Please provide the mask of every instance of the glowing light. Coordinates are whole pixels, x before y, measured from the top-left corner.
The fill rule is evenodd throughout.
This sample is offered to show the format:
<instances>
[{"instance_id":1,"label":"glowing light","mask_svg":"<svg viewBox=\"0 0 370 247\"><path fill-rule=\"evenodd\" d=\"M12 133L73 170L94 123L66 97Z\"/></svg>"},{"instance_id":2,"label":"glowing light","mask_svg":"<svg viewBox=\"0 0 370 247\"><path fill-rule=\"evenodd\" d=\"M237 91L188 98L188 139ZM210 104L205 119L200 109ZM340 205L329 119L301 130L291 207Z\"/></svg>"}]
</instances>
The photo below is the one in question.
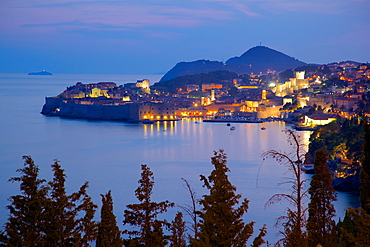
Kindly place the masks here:
<instances>
[{"instance_id":1,"label":"glowing light","mask_svg":"<svg viewBox=\"0 0 370 247\"><path fill-rule=\"evenodd\" d=\"M273 82L272 81L269 85L269 87L275 87L277 85Z\"/></svg>"}]
</instances>

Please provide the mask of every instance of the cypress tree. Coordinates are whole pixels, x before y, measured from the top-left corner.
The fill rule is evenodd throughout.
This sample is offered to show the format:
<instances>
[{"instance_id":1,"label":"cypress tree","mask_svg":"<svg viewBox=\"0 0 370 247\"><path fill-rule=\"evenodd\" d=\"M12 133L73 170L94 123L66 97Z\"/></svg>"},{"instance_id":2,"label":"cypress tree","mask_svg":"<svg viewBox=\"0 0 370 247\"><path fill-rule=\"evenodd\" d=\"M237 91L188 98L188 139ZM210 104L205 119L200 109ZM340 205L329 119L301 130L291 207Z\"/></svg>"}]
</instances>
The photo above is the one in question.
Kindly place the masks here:
<instances>
[{"instance_id":1,"label":"cypress tree","mask_svg":"<svg viewBox=\"0 0 370 247\"><path fill-rule=\"evenodd\" d=\"M170 229L171 231L170 242L170 247L186 247L185 232L185 223L183 220L183 214L180 212L179 211L176 215L174 220L172 221Z\"/></svg>"},{"instance_id":2,"label":"cypress tree","mask_svg":"<svg viewBox=\"0 0 370 247\"><path fill-rule=\"evenodd\" d=\"M129 224L140 229L136 230L126 230L122 233L129 235L129 239L125 240L125 246L144 246L161 247L166 245L167 241L162 228L169 225L167 221L157 219L158 215L167 211L169 207L173 207L175 205L166 200L158 203L150 201L154 185L154 176L150 169L145 165L141 165L141 178L139 181L139 187L135 190L135 194L140 203L127 205L127 210L124 211L124 218L123 225Z\"/></svg>"},{"instance_id":3,"label":"cypress tree","mask_svg":"<svg viewBox=\"0 0 370 247\"><path fill-rule=\"evenodd\" d=\"M240 205L239 202L241 195L235 193L237 188L229 182L227 173L229 169L226 165L226 154L220 149L218 152L214 151L214 156L211 158L214 169L208 177L201 175L201 180L210 193L209 195L204 195L200 202L202 208L200 212L200 224L199 239L194 241L196 246L209 247L222 246L226 247L237 246L245 246L249 238L253 233L253 222L246 224L243 221L242 217L247 212L248 206L248 200L244 199Z\"/></svg>"},{"instance_id":4,"label":"cypress tree","mask_svg":"<svg viewBox=\"0 0 370 247\"><path fill-rule=\"evenodd\" d=\"M98 225L98 232L96 244L96 247L119 247L123 245L123 242L120 235L121 234L116 221L116 217L113 212L113 202L110 190L105 195L101 195L102 199L101 217L101 221Z\"/></svg>"},{"instance_id":5,"label":"cypress tree","mask_svg":"<svg viewBox=\"0 0 370 247\"><path fill-rule=\"evenodd\" d=\"M45 214L46 222L45 221L46 226L45 233L48 246L66 246L70 245L89 246L89 242L95 240L96 234L96 224L93 219L97 206L93 203L91 199L87 194L88 183L86 182L80 188L78 192L75 192L70 195L67 195L65 187L66 177L64 171L59 164L56 159L52 166L54 176L53 180L49 182L50 194Z\"/></svg>"},{"instance_id":6,"label":"cypress tree","mask_svg":"<svg viewBox=\"0 0 370 247\"><path fill-rule=\"evenodd\" d=\"M335 223L333 219L335 215L335 209L333 203L331 202L336 201L336 194L334 189L332 186L332 177L329 169L326 165L327 159L327 153L323 150L318 150L315 154L315 158L314 165L315 173L312 178L309 190L310 197L310 201L308 205L308 210L309 214L308 221L306 226L308 235L308 240L309 246L316 247L319 243L323 246L335 246L337 242Z\"/></svg>"},{"instance_id":7,"label":"cypress tree","mask_svg":"<svg viewBox=\"0 0 370 247\"><path fill-rule=\"evenodd\" d=\"M44 234L45 228L45 222L44 213L47 199L46 199L48 188L43 184L47 181L38 177L39 169L34 163L34 162L30 156L23 156L24 162L24 168L16 170L21 173L21 177L14 177L8 180L11 182L20 182L20 187L21 195L10 196L9 201L12 203L6 207L10 210L10 215L5 225L5 230L2 241L8 246L44 246L45 244Z\"/></svg>"},{"instance_id":8,"label":"cypress tree","mask_svg":"<svg viewBox=\"0 0 370 247\"><path fill-rule=\"evenodd\" d=\"M65 189L65 176L64 171L56 160L52 166L54 173L54 179L45 185L46 180L38 178L39 169L30 156L23 156L25 168L17 170L23 174L19 177L12 178L8 181L15 182L20 182L20 189L22 194L10 197L11 205L8 206L10 213L9 221L5 224L5 232L0 234L0 241L9 246L90 246L89 242L95 240L96 230L96 225L93 219L96 206L86 192L88 185L87 181L77 192L67 196Z\"/></svg>"}]
</instances>

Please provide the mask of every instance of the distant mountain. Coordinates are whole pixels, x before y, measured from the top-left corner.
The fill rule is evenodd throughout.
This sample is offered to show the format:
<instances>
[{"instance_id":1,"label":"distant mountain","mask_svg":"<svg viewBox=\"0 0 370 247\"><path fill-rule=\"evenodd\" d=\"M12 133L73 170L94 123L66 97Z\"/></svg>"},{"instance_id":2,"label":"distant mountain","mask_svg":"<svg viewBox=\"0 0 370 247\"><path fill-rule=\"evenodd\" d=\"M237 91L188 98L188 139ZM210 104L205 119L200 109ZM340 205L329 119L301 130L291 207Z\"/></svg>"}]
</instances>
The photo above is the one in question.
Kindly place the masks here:
<instances>
[{"instance_id":1,"label":"distant mountain","mask_svg":"<svg viewBox=\"0 0 370 247\"><path fill-rule=\"evenodd\" d=\"M226 66L228 69L237 73L253 73L266 72L268 69L277 71L279 72L288 69L293 69L307 64L283 53L269 48L264 46L257 46L250 49L239 57L230 58L230 59L226 61Z\"/></svg>"},{"instance_id":2,"label":"distant mountain","mask_svg":"<svg viewBox=\"0 0 370 247\"><path fill-rule=\"evenodd\" d=\"M190 62L180 62L163 76L160 81L166 81L179 76L206 73L218 70L224 70L241 74L259 73L261 72L265 73L269 70L274 70L278 72L288 69L294 69L297 67L306 65L307 64L278 51L272 49L264 46L257 46L250 49L239 57L234 57L227 60L225 64L217 61L201 60Z\"/></svg>"}]
</instances>

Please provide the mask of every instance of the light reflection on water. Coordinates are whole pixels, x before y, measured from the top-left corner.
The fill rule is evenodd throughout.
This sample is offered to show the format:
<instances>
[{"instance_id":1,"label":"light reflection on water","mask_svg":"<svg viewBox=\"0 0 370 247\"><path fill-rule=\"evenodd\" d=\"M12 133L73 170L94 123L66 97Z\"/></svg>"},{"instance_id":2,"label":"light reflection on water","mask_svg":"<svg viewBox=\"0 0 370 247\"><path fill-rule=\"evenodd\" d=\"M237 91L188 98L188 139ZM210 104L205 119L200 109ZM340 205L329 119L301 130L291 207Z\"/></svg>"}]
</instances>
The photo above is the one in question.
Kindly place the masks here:
<instances>
[{"instance_id":1,"label":"light reflection on water","mask_svg":"<svg viewBox=\"0 0 370 247\"><path fill-rule=\"evenodd\" d=\"M112 190L117 220L121 226L124 205L137 202L134 194L140 174L140 164L146 164L154 171L155 183L153 199L159 201L167 199L181 205L189 203L188 193L183 186L182 177L188 180L199 197L206 193L199 179L200 174L208 176L213 168L210 162L214 150L224 149L228 157L229 177L231 181L242 195L250 200L250 208L244 219L248 221L256 221L256 230L266 223L268 228L268 239L273 242L277 239L273 226L277 217L283 215L287 205L283 203L264 209L264 205L273 194L289 192L289 188L277 185L285 175L286 168L277 164L272 160L262 160L261 153L270 149L285 151L290 149L282 130L288 127L284 122L242 124L238 123L232 124L237 129L232 131L225 123L203 123L197 119L189 119L144 125L102 121L92 121L46 117L39 114L45 96L59 93L76 82L71 75L65 76L60 75L52 78L31 78L24 76L13 77L7 76L0 77L0 125L1 129L0 136L0 224L6 221L5 207L9 196L19 192L18 185L5 182L10 178L19 175L14 171L23 166L22 155L31 155L41 169L40 178L52 179L50 166L55 158L59 160L67 175L67 188L69 192L76 191L85 180L90 182L89 193L96 203L100 205L100 194ZM357 198L341 193L336 206L339 216L347 206L357 206ZM125 81L124 76L110 76L110 81L120 80ZM170 220L179 208L175 208L165 216ZM310 132L299 132L307 143ZM84 81L84 75L77 76L85 83L95 76L89 76ZM263 125L267 130L260 130Z\"/></svg>"}]
</instances>

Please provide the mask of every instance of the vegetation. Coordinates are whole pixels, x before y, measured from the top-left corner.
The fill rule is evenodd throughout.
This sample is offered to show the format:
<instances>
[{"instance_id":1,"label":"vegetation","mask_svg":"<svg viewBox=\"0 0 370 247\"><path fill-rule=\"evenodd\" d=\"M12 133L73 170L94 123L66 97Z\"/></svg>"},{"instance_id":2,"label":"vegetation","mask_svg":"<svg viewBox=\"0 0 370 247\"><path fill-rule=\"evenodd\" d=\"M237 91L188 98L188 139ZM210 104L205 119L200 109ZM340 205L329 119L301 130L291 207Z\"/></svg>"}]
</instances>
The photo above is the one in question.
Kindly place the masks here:
<instances>
[{"instance_id":1,"label":"vegetation","mask_svg":"<svg viewBox=\"0 0 370 247\"><path fill-rule=\"evenodd\" d=\"M140 203L136 204L130 204L126 206L128 209L124 211L124 225L128 224L140 228L137 230L125 230L124 233L129 235L130 239L126 241L126 246L151 246L155 247L164 246L167 244L167 238L164 234L163 227L170 226L166 220L157 220L158 215L167 211L169 207L173 207L175 204L168 201L165 201L158 203L150 201L154 185L154 175L146 165L141 165L142 173L139 182L139 187L135 190L135 194Z\"/></svg>"},{"instance_id":2,"label":"vegetation","mask_svg":"<svg viewBox=\"0 0 370 247\"><path fill-rule=\"evenodd\" d=\"M52 166L54 173L54 179L46 185L46 180L38 178L39 169L30 156L24 156L24 168L16 171L22 173L20 177L11 178L9 181L14 182L20 182L21 195L11 196L10 199L11 205L8 206L10 213L8 221L5 225L5 232L3 238L3 243L12 246L71 246L75 245L82 246L89 246L89 242L95 240L96 228L96 224L93 220L96 207L92 202L86 191L88 185L87 181L77 192L67 195L65 191L65 178L66 176L56 160Z\"/></svg>"},{"instance_id":3,"label":"vegetation","mask_svg":"<svg viewBox=\"0 0 370 247\"><path fill-rule=\"evenodd\" d=\"M101 195L102 199L101 220L98 225L98 230L96 243L96 247L118 247L123 245L123 242L121 238L121 233L117 225L116 218L113 212L113 200L111 195L111 191L108 191L105 195Z\"/></svg>"},{"instance_id":4,"label":"vegetation","mask_svg":"<svg viewBox=\"0 0 370 247\"><path fill-rule=\"evenodd\" d=\"M178 212L176 215L174 220L172 221L170 229L171 230L170 243L171 241L170 247L186 247L185 231L186 231L185 223L183 220L183 216L182 212Z\"/></svg>"},{"instance_id":5,"label":"vegetation","mask_svg":"<svg viewBox=\"0 0 370 247\"><path fill-rule=\"evenodd\" d=\"M340 119L336 121L330 123L317 129L311 134L310 139L309 151L308 152L307 157L312 164L315 152L321 149L327 151L329 156L329 160L334 159L338 151L343 155L345 159L362 160L363 154L364 133L362 126L357 118L351 119Z\"/></svg>"},{"instance_id":6,"label":"vegetation","mask_svg":"<svg viewBox=\"0 0 370 247\"><path fill-rule=\"evenodd\" d=\"M240 79L245 80L249 79L248 75L239 75L236 73L227 71L219 70L220 71L215 71L208 73L204 73L193 75L187 75L181 76L165 81L154 84L151 88L155 90L163 91L164 92L177 93L178 89L186 90L186 85L193 84L201 86L201 84L212 84L210 83L218 84L222 84L224 88L231 88L235 86L232 83L233 79Z\"/></svg>"},{"instance_id":7,"label":"vegetation","mask_svg":"<svg viewBox=\"0 0 370 247\"><path fill-rule=\"evenodd\" d=\"M370 246L370 240L369 236L370 232L370 215L365 212L362 208L355 209L351 208L347 209L345 217L343 221L338 223L339 245L341 247L366 247Z\"/></svg>"},{"instance_id":8,"label":"vegetation","mask_svg":"<svg viewBox=\"0 0 370 247\"><path fill-rule=\"evenodd\" d=\"M188 181L186 179L182 178L182 179L185 183L185 187L189 194L191 200L191 204L189 204L182 206L180 204L180 208L190 217L192 222L190 223L191 225L189 229L193 233L188 235L189 241L190 242L194 241L194 240L198 239L198 213L197 215L198 209L197 211L198 200L196 196L196 193L190 185Z\"/></svg>"},{"instance_id":9,"label":"vegetation","mask_svg":"<svg viewBox=\"0 0 370 247\"><path fill-rule=\"evenodd\" d=\"M248 209L249 200L236 193L236 187L229 182L228 175L227 158L223 150L215 151L211 161L214 168L208 177L201 175L200 177L209 192L198 201L196 194L184 178L185 186L190 194L191 204L181 207L191 220L190 227L192 233L187 241L187 230L183 213L179 211L171 222L164 219L158 219L160 215L175 205L169 201L153 202L151 198L154 186L154 176L148 166L141 165L141 177L135 193L139 203L127 205L124 214L124 232L119 231L113 209L113 202L111 191L102 196L102 202L100 222L94 222L96 206L87 193L88 183L84 183L78 191L67 195L65 186L66 176L58 161L52 163L53 179L48 182L44 179L39 178L39 170L30 156L24 156L24 168L17 170L22 175L10 179L9 182L19 182L21 194L9 197L9 217L0 236L0 246L89 246L94 242L99 246L169 246L173 247L198 246L206 247L211 246L245 246L252 235L254 222L245 223L243 219ZM304 186L306 181L302 178L300 167L304 155L299 136L287 129L288 142L293 146L293 152L287 154L272 149L266 152L262 156L273 158L280 164L286 165L292 176L284 183L292 183L292 194L274 194L267 204L271 204L286 199L291 202L293 207L288 207L286 215L280 217L282 239L278 242L286 246L351 246L370 246L370 216L367 212L369 204L369 176L361 176L362 189L361 198L362 208L353 209L349 208L344 219L335 226L333 219L335 212L332 202L336 199L335 192L331 186L331 175L326 165L328 154L325 150L316 151L315 160L315 174L312 179L309 191L310 201L307 208L302 199L307 195ZM370 138L369 124L365 121L364 127L365 137L363 171L368 172L368 157ZM256 247L265 244L266 227L263 226L251 246ZM350 124L343 124L346 129L353 130ZM305 218L308 207L308 219ZM199 202L200 210L196 209Z\"/></svg>"},{"instance_id":10,"label":"vegetation","mask_svg":"<svg viewBox=\"0 0 370 247\"><path fill-rule=\"evenodd\" d=\"M316 151L314 165L315 173L312 178L309 190L310 198L310 202L308 205L308 214L309 214L307 223L308 241L310 247L316 247L319 243L323 246L330 246L334 247L337 242L336 229L336 225L333 219L335 215L335 209L333 203L331 202L336 201L336 193L332 185L332 176L329 169L326 165L327 161L327 153L322 150Z\"/></svg>"},{"instance_id":11,"label":"vegetation","mask_svg":"<svg viewBox=\"0 0 370 247\"><path fill-rule=\"evenodd\" d=\"M201 219L199 225L199 239L193 242L195 246L207 247L216 246L244 246L253 232L253 222L245 224L242 219L243 215L247 212L248 206L248 200L244 199L240 205L236 208L234 207L239 204L240 194L235 194L236 187L231 184L228 179L227 173L229 170L226 165L226 156L222 149L217 152L215 151L211 161L214 166L214 169L209 177L207 178L201 174L201 179L204 183L204 186L210 191L210 195L204 195L200 202L202 208L199 214Z\"/></svg>"},{"instance_id":12,"label":"vegetation","mask_svg":"<svg viewBox=\"0 0 370 247\"><path fill-rule=\"evenodd\" d=\"M361 247L370 246L370 240L369 236L370 232L370 213L369 215L370 197L369 193L370 185L369 169L370 159L370 126L366 118L363 125L365 141L364 146L364 156L362 168L360 176L361 185L360 190L360 200L362 208L352 209L354 208L348 208L344 220L339 222L337 226L339 238L339 246L342 247L352 246Z\"/></svg>"},{"instance_id":13,"label":"vegetation","mask_svg":"<svg viewBox=\"0 0 370 247\"><path fill-rule=\"evenodd\" d=\"M303 159L305 154L301 140L301 137L291 130L285 130L288 142L293 148L293 153L287 153L274 150L269 150L261 155L265 158L272 158L282 165L286 165L291 175L284 184L292 184L292 194L276 194L269 199L267 205L281 201L283 199L287 199L293 207L291 208L287 208L287 215L282 216L278 219L278 223L281 223L282 227L281 233L284 237L278 242L286 246L300 246L302 247L307 246L307 235L305 231L306 219L305 213L307 209L304 204L304 199L307 195L307 191L305 189L305 184L306 180L303 179L301 168L301 164L303 164Z\"/></svg>"},{"instance_id":14,"label":"vegetation","mask_svg":"<svg viewBox=\"0 0 370 247\"><path fill-rule=\"evenodd\" d=\"M365 139L364 148L364 157L362 165L362 169L360 175L361 186L360 189L360 198L362 207L366 213L370 215L370 125L367 120L364 123L364 135Z\"/></svg>"},{"instance_id":15,"label":"vegetation","mask_svg":"<svg viewBox=\"0 0 370 247\"><path fill-rule=\"evenodd\" d=\"M44 244L43 232L45 232L45 220L43 216L43 211L45 210L47 201L47 195L48 189L45 184L46 180L38 178L39 168L34 163L32 159L28 156L24 156L24 168L16 171L21 173L21 176L12 178L8 181L15 182L20 182L20 187L21 195L17 195L9 197L10 204L8 207L10 215L7 222L5 224L5 235L4 244L11 246L39 246Z\"/></svg>"}]
</instances>

